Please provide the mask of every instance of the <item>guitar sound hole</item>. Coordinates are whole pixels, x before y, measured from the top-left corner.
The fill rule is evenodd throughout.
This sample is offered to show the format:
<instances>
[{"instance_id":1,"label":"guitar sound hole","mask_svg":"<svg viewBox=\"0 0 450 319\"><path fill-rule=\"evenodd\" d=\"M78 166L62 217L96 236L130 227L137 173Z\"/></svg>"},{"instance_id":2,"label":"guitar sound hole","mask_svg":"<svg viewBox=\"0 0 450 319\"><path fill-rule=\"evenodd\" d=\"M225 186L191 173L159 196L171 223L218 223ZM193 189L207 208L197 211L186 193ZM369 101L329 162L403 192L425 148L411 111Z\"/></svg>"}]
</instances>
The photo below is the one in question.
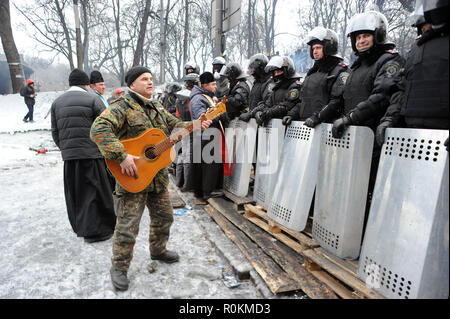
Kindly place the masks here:
<instances>
[{"instance_id":1,"label":"guitar sound hole","mask_svg":"<svg viewBox=\"0 0 450 319\"><path fill-rule=\"evenodd\" d=\"M145 155L148 159L153 160L157 158L157 157L154 153L154 147L150 147L145 150Z\"/></svg>"}]
</instances>

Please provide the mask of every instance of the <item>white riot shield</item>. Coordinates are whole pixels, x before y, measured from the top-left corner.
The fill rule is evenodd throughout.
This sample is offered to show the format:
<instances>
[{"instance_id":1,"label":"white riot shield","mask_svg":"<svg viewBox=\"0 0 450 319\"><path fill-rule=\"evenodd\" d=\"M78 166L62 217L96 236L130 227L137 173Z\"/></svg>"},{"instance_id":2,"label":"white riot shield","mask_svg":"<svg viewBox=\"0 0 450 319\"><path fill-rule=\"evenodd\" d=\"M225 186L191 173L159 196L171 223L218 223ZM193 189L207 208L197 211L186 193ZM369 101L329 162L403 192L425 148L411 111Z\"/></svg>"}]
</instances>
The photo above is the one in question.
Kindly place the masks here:
<instances>
[{"instance_id":1,"label":"white riot shield","mask_svg":"<svg viewBox=\"0 0 450 319\"><path fill-rule=\"evenodd\" d=\"M237 196L242 197L247 196L249 187L250 177L256 144L257 124L254 118L247 123L238 119L233 119L226 131L226 142L229 158L231 162L231 176L224 176L224 189Z\"/></svg>"},{"instance_id":2,"label":"white riot shield","mask_svg":"<svg viewBox=\"0 0 450 319\"><path fill-rule=\"evenodd\" d=\"M309 213L315 188L318 168L320 144L320 128L312 129L302 124L305 122L294 121L287 127L283 145L279 168L276 175L272 199L268 208L268 217L286 227L296 231L301 231L305 228Z\"/></svg>"},{"instance_id":3,"label":"white riot shield","mask_svg":"<svg viewBox=\"0 0 450 319\"><path fill-rule=\"evenodd\" d=\"M255 179L253 198L257 203L266 208L270 202L273 191L273 183L274 183L279 162L279 158L284 138L285 128L281 119L271 119L266 127L258 127L258 142L256 166Z\"/></svg>"},{"instance_id":4,"label":"white riot shield","mask_svg":"<svg viewBox=\"0 0 450 319\"><path fill-rule=\"evenodd\" d=\"M386 129L386 139L382 149L374 192L359 263L358 275L380 293L389 298L448 298L449 292L449 156L443 144L450 134L447 130L403 129Z\"/></svg>"},{"instance_id":5,"label":"white riot shield","mask_svg":"<svg viewBox=\"0 0 450 319\"><path fill-rule=\"evenodd\" d=\"M342 138L338 139L332 137L331 124L321 124L321 140L320 155L314 207L314 217L312 231L312 235L324 249L341 258L356 259L359 255L361 243L370 171L374 138L372 130L367 127L357 126L350 126L345 132Z\"/></svg>"}]
</instances>

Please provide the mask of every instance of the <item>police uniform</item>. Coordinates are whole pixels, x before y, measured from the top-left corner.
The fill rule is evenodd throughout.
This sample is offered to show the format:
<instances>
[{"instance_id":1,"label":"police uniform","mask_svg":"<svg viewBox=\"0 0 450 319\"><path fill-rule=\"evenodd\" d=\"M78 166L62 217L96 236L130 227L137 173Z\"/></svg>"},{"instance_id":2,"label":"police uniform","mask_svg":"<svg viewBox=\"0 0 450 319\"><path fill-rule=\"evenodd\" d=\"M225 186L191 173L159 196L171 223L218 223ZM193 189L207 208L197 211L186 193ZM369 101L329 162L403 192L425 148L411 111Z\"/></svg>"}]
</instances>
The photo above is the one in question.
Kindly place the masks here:
<instances>
[{"instance_id":1,"label":"police uniform","mask_svg":"<svg viewBox=\"0 0 450 319\"><path fill-rule=\"evenodd\" d=\"M138 233L140 220L145 207L149 209L151 221L149 238L151 255L156 256L163 253L169 237L170 228L173 221L172 209L167 188L169 183L167 167L158 172L151 183L142 191L138 193L130 193L117 182L115 191L114 202L117 219L114 238L112 264L115 270L127 271L133 256L133 249ZM168 136L173 129L185 127L192 122L183 122L172 115L155 100L148 101L131 91L114 103L97 118L91 127L91 138L98 146L103 156L108 159L121 163L127 156L126 151L120 140L136 137L148 129L153 128L161 129Z\"/></svg>"}]
</instances>

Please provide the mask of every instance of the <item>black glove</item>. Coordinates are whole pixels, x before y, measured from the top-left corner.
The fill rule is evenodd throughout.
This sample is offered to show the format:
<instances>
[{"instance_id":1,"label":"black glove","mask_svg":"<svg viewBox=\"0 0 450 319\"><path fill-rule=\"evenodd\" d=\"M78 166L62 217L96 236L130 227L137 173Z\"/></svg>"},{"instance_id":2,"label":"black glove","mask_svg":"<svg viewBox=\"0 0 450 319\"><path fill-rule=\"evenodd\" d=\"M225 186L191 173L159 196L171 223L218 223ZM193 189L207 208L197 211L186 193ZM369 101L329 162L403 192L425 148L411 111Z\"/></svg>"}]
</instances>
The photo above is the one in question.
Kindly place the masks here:
<instances>
[{"instance_id":1,"label":"black glove","mask_svg":"<svg viewBox=\"0 0 450 319\"><path fill-rule=\"evenodd\" d=\"M349 116L346 115L338 119L333 122L332 130L332 134L333 138L341 138L347 126L348 126L352 124L352 122Z\"/></svg>"},{"instance_id":2,"label":"black glove","mask_svg":"<svg viewBox=\"0 0 450 319\"><path fill-rule=\"evenodd\" d=\"M286 116L285 116L282 121L282 124L287 126L290 125L291 121L292 123L292 116L288 116L290 115Z\"/></svg>"},{"instance_id":3,"label":"black glove","mask_svg":"<svg viewBox=\"0 0 450 319\"><path fill-rule=\"evenodd\" d=\"M262 126L264 123L264 121L262 117L263 113L263 112L260 111L256 113L255 116L256 121L258 125Z\"/></svg>"},{"instance_id":4,"label":"black glove","mask_svg":"<svg viewBox=\"0 0 450 319\"><path fill-rule=\"evenodd\" d=\"M249 122L249 121L252 117L252 116L251 112L246 112L248 113L244 113L239 116L239 120L241 120L245 122Z\"/></svg>"},{"instance_id":5,"label":"black glove","mask_svg":"<svg viewBox=\"0 0 450 319\"><path fill-rule=\"evenodd\" d=\"M313 114L312 116L308 118L304 121L304 125L308 127L313 128L319 124L320 124L320 120L316 114Z\"/></svg>"},{"instance_id":6,"label":"black glove","mask_svg":"<svg viewBox=\"0 0 450 319\"><path fill-rule=\"evenodd\" d=\"M376 141L380 147L381 146L382 146L384 142L385 138L385 134L386 128L393 127L393 122L391 117L387 117L379 124L376 130L376 135L375 133Z\"/></svg>"},{"instance_id":7,"label":"black glove","mask_svg":"<svg viewBox=\"0 0 450 319\"><path fill-rule=\"evenodd\" d=\"M449 139L448 137L444 143L444 147L445 145L446 147L447 152L449 152Z\"/></svg>"}]
</instances>

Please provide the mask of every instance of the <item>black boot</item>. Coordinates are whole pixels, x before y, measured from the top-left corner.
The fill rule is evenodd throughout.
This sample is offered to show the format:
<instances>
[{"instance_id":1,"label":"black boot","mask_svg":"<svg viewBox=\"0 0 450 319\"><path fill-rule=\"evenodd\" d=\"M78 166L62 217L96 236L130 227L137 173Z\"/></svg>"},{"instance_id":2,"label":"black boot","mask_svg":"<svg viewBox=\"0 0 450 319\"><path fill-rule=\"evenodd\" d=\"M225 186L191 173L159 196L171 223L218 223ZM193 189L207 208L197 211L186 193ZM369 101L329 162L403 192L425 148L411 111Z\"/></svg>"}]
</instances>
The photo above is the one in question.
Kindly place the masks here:
<instances>
[{"instance_id":1,"label":"black boot","mask_svg":"<svg viewBox=\"0 0 450 319\"><path fill-rule=\"evenodd\" d=\"M159 260L166 263L171 263L178 262L179 260L179 255L175 252L167 250L165 252L159 255L151 255L151 259L154 260Z\"/></svg>"},{"instance_id":2,"label":"black boot","mask_svg":"<svg viewBox=\"0 0 450 319\"><path fill-rule=\"evenodd\" d=\"M111 267L110 271L112 283L114 287L118 290L125 291L127 290L129 285L129 281L127 277L127 271L123 271L117 270L112 267Z\"/></svg>"}]
</instances>

